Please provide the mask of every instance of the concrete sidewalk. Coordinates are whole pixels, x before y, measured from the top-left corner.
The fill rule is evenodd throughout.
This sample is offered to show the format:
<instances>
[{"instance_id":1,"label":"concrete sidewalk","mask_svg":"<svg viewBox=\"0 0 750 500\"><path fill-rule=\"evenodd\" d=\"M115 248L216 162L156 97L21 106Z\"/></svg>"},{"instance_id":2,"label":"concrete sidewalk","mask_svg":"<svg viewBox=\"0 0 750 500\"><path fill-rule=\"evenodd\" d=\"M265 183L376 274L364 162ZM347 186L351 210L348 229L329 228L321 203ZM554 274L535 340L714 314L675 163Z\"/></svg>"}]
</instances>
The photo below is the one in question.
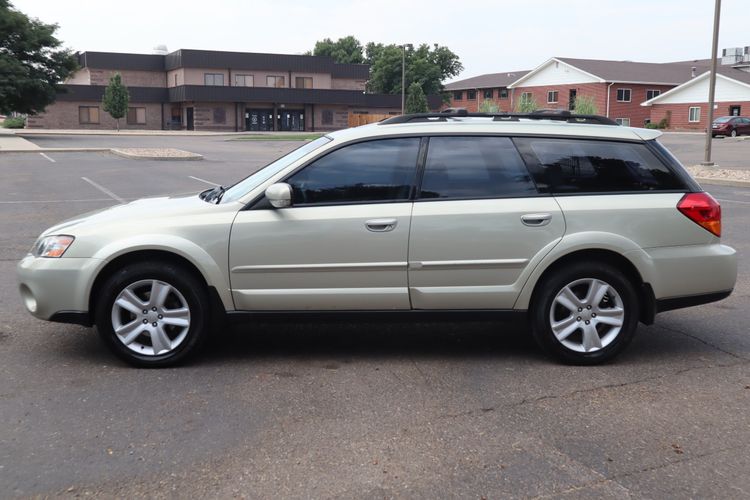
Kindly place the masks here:
<instances>
[{"instance_id":1,"label":"concrete sidewalk","mask_svg":"<svg viewBox=\"0 0 750 500\"><path fill-rule=\"evenodd\" d=\"M12 150L13 151L35 151L40 149L39 146L15 134L15 131L10 129L4 129L0 128L0 151Z\"/></svg>"},{"instance_id":2,"label":"concrete sidewalk","mask_svg":"<svg viewBox=\"0 0 750 500\"><path fill-rule=\"evenodd\" d=\"M241 131L237 132L227 131L199 131L177 130L122 130L118 131L114 130L65 129L17 129L15 133L23 136L46 135L102 135L125 136L230 136L253 135L275 135L277 136L288 135L312 134L316 132L272 131Z\"/></svg>"}]
</instances>

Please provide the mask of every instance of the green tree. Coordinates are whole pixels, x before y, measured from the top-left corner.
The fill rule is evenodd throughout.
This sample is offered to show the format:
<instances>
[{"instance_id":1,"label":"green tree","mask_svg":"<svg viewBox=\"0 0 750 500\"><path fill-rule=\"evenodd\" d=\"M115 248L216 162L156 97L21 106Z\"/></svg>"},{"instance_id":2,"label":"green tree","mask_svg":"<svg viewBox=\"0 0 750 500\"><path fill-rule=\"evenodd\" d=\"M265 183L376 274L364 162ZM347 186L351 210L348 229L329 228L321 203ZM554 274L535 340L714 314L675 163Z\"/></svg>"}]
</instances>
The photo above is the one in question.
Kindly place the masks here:
<instances>
[{"instance_id":1,"label":"green tree","mask_svg":"<svg viewBox=\"0 0 750 500\"><path fill-rule=\"evenodd\" d=\"M404 49L398 45L385 45L371 42L367 44L365 61L371 65L368 90L372 92L390 94L401 94L402 70L402 56L405 61L405 75L406 85L417 82L426 94L443 94L443 88L442 81L458 75L463 68L457 55L444 46L422 44L415 48L413 45L406 45Z\"/></svg>"},{"instance_id":2,"label":"green tree","mask_svg":"<svg viewBox=\"0 0 750 500\"><path fill-rule=\"evenodd\" d=\"M595 103L594 98L589 96L581 95L582 96L577 96L574 102L574 108L573 112L576 114L589 115L595 115L599 113L598 108Z\"/></svg>"},{"instance_id":3,"label":"green tree","mask_svg":"<svg viewBox=\"0 0 750 500\"><path fill-rule=\"evenodd\" d=\"M358 39L353 36L348 36L334 41L329 38L317 41L311 55L320 56L327 56L332 57L338 63L364 63L363 48Z\"/></svg>"},{"instance_id":4,"label":"green tree","mask_svg":"<svg viewBox=\"0 0 750 500\"><path fill-rule=\"evenodd\" d=\"M408 88L406 101L405 104L405 113L424 113L429 111L427 99L421 86L417 82L413 82Z\"/></svg>"},{"instance_id":5,"label":"green tree","mask_svg":"<svg viewBox=\"0 0 750 500\"><path fill-rule=\"evenodd\" d=\"M497 113L500 111L499 107L495 102L490 99L484 99L480 104L478 108L479 112L486 113Z\"/></svg>"},{"instance_id":6,"label":"green tree","mask_svg":"<svg viewBox=\"0 0 750 500\"><path fill-rule=\"evenodd\" d=\"M7 114L14 112L26 114L35 114L41 112L55 100L57 92L62 90L59 84L69 77L78 67L75 56L67 49L60 48L61 43L54 35L58 25L52 24L45 24L24 14L13 7L8 0L0 0L0 113Z\"/></svg>"},{"instance_id":7,"label":"green tree","mask_svg":"<svg viewBox=\"0 0 750 500\"><path fill-rule=\"evenodd\" d=\"M529 113L538 110L538 105L535 99L531 96L525 95L523 93L517 104L516 111L523 113Z\"/></svg>"},{"instance_id":8,"label":"green tree","mask_svg":"<svg viewBox=\"0 0 750 500\"><path fill-rule=\"evenodd\" d=\"M122 84L121 75L116 72L110 79L109 83L105 90L102 103L104 111L108 112L116 121L118 132L119 130L119 120L125 116L128 110L129 100L129 94L127 88Z\"/></svg>"}]
</instances>

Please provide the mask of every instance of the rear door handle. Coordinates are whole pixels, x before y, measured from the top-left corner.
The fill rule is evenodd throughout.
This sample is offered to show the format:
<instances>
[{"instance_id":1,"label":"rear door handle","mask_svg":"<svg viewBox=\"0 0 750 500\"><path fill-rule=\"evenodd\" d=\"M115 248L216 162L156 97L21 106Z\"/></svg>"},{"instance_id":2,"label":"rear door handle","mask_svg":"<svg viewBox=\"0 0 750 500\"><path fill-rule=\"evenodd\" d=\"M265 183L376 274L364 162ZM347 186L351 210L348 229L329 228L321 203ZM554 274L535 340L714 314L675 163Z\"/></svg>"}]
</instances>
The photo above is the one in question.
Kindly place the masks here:
<instances>
[{"instance_id":1,"label":"rear door handle","mask_svg":"<svg viewBox=\"0 0 750 500\"><path fill-rule=\"evenodd\" d=\"M537 213L533 214L526 214L521 216L521 220L524 225L534 227L544 226L550 223L552 215L548 213Z\"/></svg>"},{"instance_id":2,"label":"rear door handle","mask_svg":"<svg viewBox=\"0 0 750 500\"><path fill-rule=\"evenodd\" d=\"M391 219L374 219L366 221L365 225L367 229L372 232L386 232L391 231L396 228L397 223L397 219L393 218Z\"/></svg>"}]
</instances>

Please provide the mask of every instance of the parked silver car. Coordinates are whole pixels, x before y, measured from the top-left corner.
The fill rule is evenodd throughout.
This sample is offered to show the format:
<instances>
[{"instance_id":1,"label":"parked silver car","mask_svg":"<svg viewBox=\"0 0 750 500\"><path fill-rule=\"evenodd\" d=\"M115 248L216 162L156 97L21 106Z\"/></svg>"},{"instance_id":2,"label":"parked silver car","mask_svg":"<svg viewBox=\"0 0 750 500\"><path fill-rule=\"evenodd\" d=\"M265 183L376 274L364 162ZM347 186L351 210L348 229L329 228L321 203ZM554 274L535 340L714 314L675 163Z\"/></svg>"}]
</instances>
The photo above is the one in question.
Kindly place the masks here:
<instances>
[{"instance_id":1,"label":"parked silver car","mask_svg":"<svg viewBox=\"0 0 750 500\"><path fill-rule=\"evenodd\" d=\"M138 366L168 366L195 352L218 319L248 319L260 314L355 312L409 313L446 310L472 317L479 311L527 315L534 338L545 350L565 362L592 364L610 359L629 343L639 321L651 324L657 312L719 300L731 294L737 275L735 250L720 243L721 211L719 204L690 177L675 158L657 141L658 131L617 126L605 117L539 113L527 115L473 115L465 114L403 115L376 124L335 132L308 143L230 187L212 189L198 195L137 200L70 220L46 230L18 266L20 291L27 309L37 318L95 326L109 347L124 360Z\"/></svg>"}]
</instances>

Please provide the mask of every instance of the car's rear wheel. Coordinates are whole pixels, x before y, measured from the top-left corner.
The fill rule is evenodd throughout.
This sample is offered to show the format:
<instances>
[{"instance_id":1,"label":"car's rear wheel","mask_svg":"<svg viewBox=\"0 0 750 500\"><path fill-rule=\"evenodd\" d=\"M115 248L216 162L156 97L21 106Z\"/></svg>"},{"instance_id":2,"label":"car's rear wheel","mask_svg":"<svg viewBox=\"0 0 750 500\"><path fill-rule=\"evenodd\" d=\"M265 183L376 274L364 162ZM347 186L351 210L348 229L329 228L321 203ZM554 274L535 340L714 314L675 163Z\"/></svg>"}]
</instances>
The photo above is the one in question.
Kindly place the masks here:
<instances>
[{"instance_id":1,"label":"car's rear wheel","mask_svg":"<svg viewBox=\"0 0 750 500\"><path fill-rule=\"evenodd\" d=\"M123 360L136 366L149 367L163 367L177 364L195 351L202 342L207 333L209 322L209 304L204 285L188 271L174 264L149 262L129 264L120 269L107 279L103 286L96 307L96 324L98 332L113 352Z\"/></svg>"},{"instance_id":2,"label":"car's rear wheel","mask_svg":"<svg viewBox=\"0 0 750 500\"><path fill-rule=\"evenodd\" d=\"M736 129L733 129L730 133L731 137L737 137L738 134Z\"/></svg>"},{"instance_id":3,"label":"car's rear wheel","mask_svg":"<svg viewBox=\"0 0 750 500\"><path fill-rule=\"evenodd\" d=\"M609 360L623 350L631 340L636 330L639 314L639 304L633 283L622 273L609 264L595 263L578 263L558 269L545 278L539 285L532 308L532 329L535 339L545 351L564 362L575 364L596 364Z\"/></svg>"}]
</instances>

